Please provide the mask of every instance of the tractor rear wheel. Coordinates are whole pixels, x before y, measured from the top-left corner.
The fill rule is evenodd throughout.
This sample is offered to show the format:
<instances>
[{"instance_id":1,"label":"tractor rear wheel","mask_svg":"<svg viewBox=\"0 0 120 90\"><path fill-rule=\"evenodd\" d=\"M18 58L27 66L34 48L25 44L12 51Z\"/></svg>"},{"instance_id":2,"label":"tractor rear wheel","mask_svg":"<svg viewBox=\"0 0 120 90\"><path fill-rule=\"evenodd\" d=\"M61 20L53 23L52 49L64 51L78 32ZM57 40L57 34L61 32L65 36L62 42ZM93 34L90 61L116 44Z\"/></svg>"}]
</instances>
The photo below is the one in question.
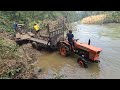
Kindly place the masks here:
<instances>
[{"instance_id":1,"label":"tractor rear wheel","mask_svg":"<svg viewBox=\"0 0 120 90\"><path fill-rule=\"evenodd\" d=\"M61 55L66 57L67 56L69 55L69 49L66 45L62 45L61 47L60 45L59 51Z\"/></svg>"}]
</instances>

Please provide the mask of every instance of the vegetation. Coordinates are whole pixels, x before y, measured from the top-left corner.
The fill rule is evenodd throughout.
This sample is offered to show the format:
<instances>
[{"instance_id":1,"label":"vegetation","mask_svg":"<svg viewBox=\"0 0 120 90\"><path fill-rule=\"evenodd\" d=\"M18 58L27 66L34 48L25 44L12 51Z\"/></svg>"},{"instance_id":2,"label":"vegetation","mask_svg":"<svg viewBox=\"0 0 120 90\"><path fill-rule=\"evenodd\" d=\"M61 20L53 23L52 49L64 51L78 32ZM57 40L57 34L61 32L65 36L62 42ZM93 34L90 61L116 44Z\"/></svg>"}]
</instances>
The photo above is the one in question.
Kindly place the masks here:
<instances>
[{"instance_id":1,"label":"vegetation","mask_svg":"<svg viewBox=\"0 0 120 90\"><path fill-rule=\"evenodd\" d=\"M68 22L72 22L75 21L75 16L73 19L72 15L73 16L76 14L75 11L71 12L61 11L27 11L0 11L0 78L3 79L7 79L20 78L24 79L33 78L35 77L36 79L34 71L31 65L32 62L36 61L36 59L34 53L36 53L38 55L40 55L35 52L38 52L36 51L32 51L30 47L24 47L24 46L20 48L14 41L10 40L10 34L14 34L13 25L14 22L21 23L21 24L25 24L25 29L27 29L28 30L33 28L34 23L38 23L42 29L45 25L47 21L52 20L52 21L56 20L60 17L66 17L67 15L67 20ZM7 33L5 32L9 32L9 34Z\"/></svg>"},{"instance_id":2,"label":"vegetation","mask_svg":"<svg viewBox=\"0 0 120 90\"><path fill-rule=\"evenodd\" d=\"M83 18L80 22L84 24L94 24L92 23L99 24L103 24L104 20L105 22L106 16L105 14L101 14L99 15L89 16L85 18Z\"/></svg>"},{"instance_id":3,"label":"vegetation","mask_svg":"<svg viewBox=\"0 0 120 90\"><path fill-rule=\"evenodd\" d=\"M79 12L79 16L80 16L81 23L95 24L99 24L112 23L120 23L120 11L81 11L83 12Z\"/></svg>"},{"instance_id":4,"label":"vegetation","mask_svg":"<svg viewBox=\"0 0 120 90\"><path fill-rule=\"evenodd\" d=\"M6 41L0 38L0 58L3 59L9 58L10 59L18 58L18 54L17 56L18 52L17 50L19 46L15 44L10 44L6 42L4 42Z\"/></svg>"},{"instance_id":5,"label":"vegetation","mask_svg":"<svg viewBox=\"0 0 120 90\"><path fill-rule=\"evenodd\" d=\"M45 28L46 22L50 21L51 20L53 21L58 19L60 17L67 17L67 21L70 23L72 22L81 20L82 23L92 24L97 23L97 24L112 23L120 23L120 12L118 11L83 11L79 12L73 11L0 11L0 78L8 79L15 78L33 78L34 75L33 73L33 67L29 64L31 64L32 60L36 59L33 57L36 56L32 53L36 53L36 52L27 47L28 48L24 50L19 47L16 43L9 39L10 33L9 36L4 32L3 34L3 31L5 31L13 34L14 32L13 27L13 23L15 22L25 24L25 28L28 30L33 28L34 23L39 23L41 28ZM56 74L55 75L54 79L60 79L65 77L64 75ZM116 29L116 33L115 36L117 34L117 30ZM30 53L28 56L28 52ZM33 76L29 76L32 75L33 75Z\"/></svg>"},{"instance_id":6,"label":"vegetation","mask_svg":"<svg viewBox=\"0 0 120 90\"><path fill-rule=\"evenodd\" d=\"M78 21L81 20L86 17L98 15L104 14L107 15L107 16L103 22L104 23L108 23L112 22L119 23L120 21L120 11L0 11L0 28L3 30L5 30L11 33L14 33L13 27L12 27L14 22L21 23L25 24L26 28L30 29L33 28L33 24L37 22L38 23L41 25L41 29L42 28L44 27L43 22L45 22L51 20L55 20L59 17L64 16L62 17L67 17L67 21L70 22Z\"/></svg>"},{"instance_id":7,"label":"vegetation","mask_svg":"<svg viewBox=\"0 0 120 90\"><path fill-rule=\"evenodd\" d=\"M15 74L21 70L21 67L17 66L19 64L15 65L16 64L12 65L14 62L16 58L17 61L19 57L18 52L19 52L18 49L19 46L14 43L9 43L9 41L4 39L1 37L0 38L0 78L7 79L13 78L11 77L15 75ZM10 61L12 58L12 63L10 64L11 61ZM9 63L11 66L12 67L9 67Z\"/></svg>"},{"instance_id":8,"label":"vegetation","mask_svg":"<svg viewBox=\"0 0 120 90\"><path fill-rule=\"evenodd\" d=\"M9 32L14 33L13 27L12 27L14 22L21 23L25 24L26 28L29 29L33 28L34 23L39 23L41 26L41 28L44 27L43 24L43 22L51 20L55 20L59 17L64 16L62 17L67 17L68 22L72 22L78 20L77 17L76 19L77 13L74 11L0 11L0 28L3 30L5 30Z\"/></svg>"},{"instance_id":9,"label":"vegetation","mask_svg":"<svg viewBox=\"0 0 120 90\"><path fill-rule=\"evenodd\" d=\"M30 63L35 61L35 59L32 59L35 57L31 58L30 56L33 56L32 55L32 51L33 53L36 51L33 52L32 50L31 53L29 50L30 54L29 56L29 54L28 52L26 56L26 52L24 52L22 48L24 47L19 47L15 42L6 37L4 37L0 32L0 79L15 79L19 78L20 79L26 79L35 77L34 68L34 66L30 65L32 64ZM26 48L30 50L31 49L30 47ZM26 49L25 51L27 51Z\"/></svg>"}]
</instances>

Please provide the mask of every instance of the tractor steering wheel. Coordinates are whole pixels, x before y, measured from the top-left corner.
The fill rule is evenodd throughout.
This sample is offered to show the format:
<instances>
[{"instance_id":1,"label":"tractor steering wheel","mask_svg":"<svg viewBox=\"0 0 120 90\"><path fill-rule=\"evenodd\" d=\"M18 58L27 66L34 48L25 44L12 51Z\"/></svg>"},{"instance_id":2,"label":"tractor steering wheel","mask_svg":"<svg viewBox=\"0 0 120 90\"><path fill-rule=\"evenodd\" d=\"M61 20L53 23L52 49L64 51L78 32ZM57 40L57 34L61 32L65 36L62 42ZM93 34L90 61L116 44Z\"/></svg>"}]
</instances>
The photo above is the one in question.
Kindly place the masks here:
<instances>
[{"instance_id":1,"label":"tractor steering wheel","mask_svg":"<svg viewBox=\"0 0 120 90\"><path fill-rule=\"evenodd\" d=\"M77 42L79 39L73 39Z\"/></svg>"}]
</instances>

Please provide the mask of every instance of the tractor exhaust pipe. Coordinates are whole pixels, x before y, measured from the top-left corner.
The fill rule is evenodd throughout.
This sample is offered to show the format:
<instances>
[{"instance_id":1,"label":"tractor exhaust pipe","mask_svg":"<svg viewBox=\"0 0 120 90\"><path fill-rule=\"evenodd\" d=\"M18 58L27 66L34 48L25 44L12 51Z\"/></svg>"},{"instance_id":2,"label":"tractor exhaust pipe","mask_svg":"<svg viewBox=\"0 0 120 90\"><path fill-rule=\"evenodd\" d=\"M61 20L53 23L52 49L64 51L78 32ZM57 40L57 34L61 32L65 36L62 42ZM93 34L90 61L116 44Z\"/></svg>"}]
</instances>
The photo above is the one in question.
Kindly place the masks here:
<instances>
[{"instance_id":1,"label":"tractor exhaust pipe","mask_svg":"<svg viewBox=\"0 0 120 90\"><path fill-rule=\"evenodd\" d=\"M89 46L91 42L89 38L88 44Z\"/></svg>"}]
</instances>

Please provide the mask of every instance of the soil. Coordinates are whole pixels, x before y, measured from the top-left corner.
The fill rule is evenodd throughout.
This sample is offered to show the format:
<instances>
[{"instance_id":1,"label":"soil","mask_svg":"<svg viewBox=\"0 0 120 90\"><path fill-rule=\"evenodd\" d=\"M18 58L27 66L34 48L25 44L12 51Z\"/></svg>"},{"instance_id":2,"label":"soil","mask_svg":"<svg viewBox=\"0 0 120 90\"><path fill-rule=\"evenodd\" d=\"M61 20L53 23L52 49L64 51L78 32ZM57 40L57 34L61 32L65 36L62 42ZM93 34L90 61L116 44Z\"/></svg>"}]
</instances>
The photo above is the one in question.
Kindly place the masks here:
<instances>
[{"instance_id":1,"label":"soil","mask_svg":"<svg viewBox=\"0 0 120 90\"><path fill-rule=\"evenodd\" d=\"M7 58L8 59L3 59L1 60L0 58L0 78L4 78L7 75L9 75L10 79L36 79L38 74L39 73L41 72L38 72L43 70L34 67L33 63L35 63L40 55L41 55L41 52L34 49L33 49L31 44L29 43L24 45L23 45L18 48L19 54L19 58L13 59L15 58L11 59ZM0 38L4 40L6 43L15 44L16 44L12 37L14 36L7 34L9 33L4 32L0 32Z\"/></svg>"}]
</instances>

